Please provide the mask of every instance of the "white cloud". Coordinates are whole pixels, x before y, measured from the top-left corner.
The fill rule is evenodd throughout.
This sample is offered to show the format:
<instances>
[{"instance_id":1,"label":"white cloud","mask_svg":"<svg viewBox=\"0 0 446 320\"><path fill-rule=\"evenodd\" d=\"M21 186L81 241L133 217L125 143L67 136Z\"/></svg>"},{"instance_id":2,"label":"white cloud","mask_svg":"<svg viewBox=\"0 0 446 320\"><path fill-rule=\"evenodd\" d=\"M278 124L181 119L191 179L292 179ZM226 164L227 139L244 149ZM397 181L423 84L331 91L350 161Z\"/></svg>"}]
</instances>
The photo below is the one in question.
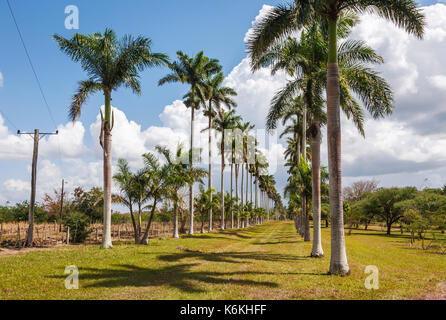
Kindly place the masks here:
<instances>
[{"instance_id":1,"label":"white cloud","mask_svg":"<svg viewBox=\"0 0 446 320\"><path fill-rule=\"evenodd\" d=\"M424 186L426 177L433 187L443 184L446 173L446 132L444 125L446 118L444 101L446 101L446 66L443 62L446 51L446 5L437 4L424 8L427 19L426 35L422 42L380 18L368 15L364 16L360 25L355 28L352 36L364 40L381 54L387 62L379 68L396 92L396 108L393 116L383 120L366 119L366 140L361 137L350 121L342 117L342 139L344 186L358 178L377 178L384 185L409 185ZM93 143L89 148L85 143L85 129L82 123L59 125L59 135L43 139L41 143L41 159L39 163L39 192L48 192L59 187L62 175L69 183L69 187L102 185L102 153L98 141L100 126L99 114L94 122L88 127ZM164 107L159 117L162 125L143 127L141 119L129 120L122 110L115 108L115 126L113 132L113 158L115 162L120 156L128 159L134 169L141 166L141 154L152 150L159 144L173 148L181 141L188 147L190 130L190 112L179 99ZM256 129L263 129L270 102L275 92L286 83L287 77L283 72L273 77L267 68L252 74L246 57L226 77L224 84L237 90L237 111L244 119L256 125ZM10 132L0 115L0 160L30 160L32 149L32 141L29 137L17 136ZM27 199L29 194L29 183L27 177L19 178L8 175L0 184L0 201L20 199ZM283 166L284 145L274 140L264 153L272 164L277 160L277 170L271 169L277 175L280 189L286 181L286 170ZM207 119L199 111L196 115L196 146L203 146L203 160L207 160L207 132L199 133L207 124ZM46 158L57 159L59 148L64 160L60 167ZM323 129L322 161L326 164L327 148ZM214 145L214 168L218 171L220 158ZM264 5L255 20L259 19L272 7ZM219 137L214 137L214 142L218 141ZM217 186L218 177L213 186Z\"/></svg>"},{"instance_id":2,"label":"white cloud","mask_svg":"<svg viewBox=\"0 0 446 320\"><path fill-rule=\"evenodd\" d=\"M432 76L428 76L427 78L432 85L437 88L442 90L446 90L446 76L444 75L434 75Z\"/></svg>"},{"instance_id":3,"label":"white cloud","mask_svg":"<svg viewBox=\"0 0 446 320\"><path fill-rule=\"evenodd\" d=\"M269 109L270 102L276 91L285 85L287 77L284 72L278 72L275 76L271 76L270 69L264 68L254 73L251 72L248 58L244 58L241 63L234 68L224 81L224 85L234 88L238 94L234 99L237 103L237 112L247 121L255 123L258 129L264 129L265 123L265 119Z\"/></svg>"},{"instance_id":4,"label":"white cloud","mask_svg":"<svg viewBox=\"0 0 446 320\"><path fill-rule=\"evenodd\" d=\"M48 136L41 139L39 143L39 157L59 157L66 159L79 157L89 153L88 149L84 144L84 134L85 130L81 122L76 122L58 126L59 135ZM4 160L27 159L31 157L33 148L33 137L30 135L17 135L9 131L2 116L0 114L0 160Z\"/></svg>"},{"instance_id":5,"label":"white cloud","mask_svg":"<svg viewBox=\"0 0 446 320\"><path fill-rule=\"evenodd\" d=\"M4 77L3 79L3 75L0 71L0 88L3 87Z\"/></svg>"},{"instance_id":6,"label":"white cloud","mask_svg":"<svg viewBox=\"0 0 446 320\"><path fill-rule=\"evenodd\" d=\"M253 26L263 18L268 12L274 8L273 6L268 5L264 4L260 10L259 13L252 22L252 26ZM251 35L253 31L251 27L246 33L244 38L244 42L246 43Z\"/></svg>"}]
</instances>

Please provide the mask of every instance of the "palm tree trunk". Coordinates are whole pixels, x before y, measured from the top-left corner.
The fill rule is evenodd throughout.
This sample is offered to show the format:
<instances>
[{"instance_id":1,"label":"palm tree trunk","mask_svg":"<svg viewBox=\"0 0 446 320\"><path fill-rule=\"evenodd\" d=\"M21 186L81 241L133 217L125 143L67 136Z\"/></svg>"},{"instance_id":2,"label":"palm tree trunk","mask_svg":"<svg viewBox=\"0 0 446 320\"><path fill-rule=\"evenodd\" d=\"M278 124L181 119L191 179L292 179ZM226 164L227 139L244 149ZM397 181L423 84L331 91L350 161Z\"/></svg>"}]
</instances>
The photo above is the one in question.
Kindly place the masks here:
<instances>
[{"instance_id":1,"label":"palm tree trunk","mask_svg":"<svg viewBox=\"0 0 446 320\"><path fill-rule=\"evenodd\" d=\"M224 169L225 165L224 160L224 131L222 131L221 153L221 229L223 230L225 229L224 202Z\"/></svg>"},{"instance_id":2,"label":"palm tree trunk","mask_svg":"<svg viewBox=\"0 0 446 320\"><path fill-rule=\"evenodd\" d=\"M331 235L331 256L329 273L333 274L348 275L350 271L346 256L342 199L342 180L341 157L341 138L340 115L340 92L339 73L337 61L337 20L333 19L329 19L329 55L327 71L327 136L330 191L329 195L330 201Z\"/></svg>"},{"instance_id":3,"label":"palm tree trunk","mask_svg":"<svg viewBox=\"0 0 446 320\"><path fill-rule=\"evenodd\" d=\"M321 239L321 188L320 165L320 150L321 138L320 125L318 121L313 121L311 138L312 170L312 194L313 216L313 244L311 256L314 257L323 257L324 253L322 248Z\"/></svg>"},{"instance_id":4,"label":"palm tree trunk","mask_svg":"<svg viewBox=\"0 0 446 320\"><path fill-rule=\"evenodd\" d=\"M250 202L253 203L253 175L254 174L250 173Z\"/></svg>"},{"instance_id":5,"label":"palm tree trunk","mask_svg":"<svg viewBox=\"0 0 446 320\"><path fill-rule=\"evenodd\" d=\"M239 196L238 189L239 191L238 184L239 165L235 163L235 173L236 197L236 203L239 204ZM240 228L240 213L239 206L237 206L238 210L237 215L237 228Z\"/></svg>"},{"instance_id":6,"label":"palm tree trunk","mask_svg":"<svg viewBox=\"0 0 446 320\"><path fill-rule=\"evenodd\" d=\"M248 203L249 184L249 174L248 161L246 164L246 203ZM249 227L249 217L247 217L246 220L246 227Z\"/></svg>"},{"instance_id":7,"label":"palm tree trunk","mask_svg":"<svg viewBox=\"0 0 446 320\"><path fill-rule=\"evenodd\" d=\"M174 204L174 223L173 238L179 238L178 225L178 206L176 202Z\"/></svg>"},{"instance_id":8,"label":"palm tree trunk","mask_svg":"<svg viewBox=\"0 0 446 320\"><path fill-rule=\"evenodd\" d=\"M147 226L140 243L143 244L147 245L148 243L150 229L151 225L155 212L157 203L157 199L155 197L154 202L151 211Z\"/></svg>"},{"instance_id":9,"label":"palm tree trunk","mask_svg":"<svg viewBox=\"0 0 446 320\"><path fill-rule=\"evenodd\" d=\"M309 223L309 217L307 211L307 200L305 195L302 195L302 207L303 223L304 241L308 242L311 241L311 235ZM306 137L307 125L307 109L305 105L303 108L302 131L302 155L305 162L307 159L306 143L307 141Z\"/></svg>"},{"instance_id":10,"label":"palm tree trunk","mask_svg":"<svg viewBox=\"0 0 446 320\"><path fill-rule=\"evenodd\" d=\"M244 206L244 166L242 162L241 167L241 206Z\"/></svg>"},{"instance_id":11,"label":"palm tree trunk","mask_svg":"<svg viewBox=\"0 0 446 320\"><path fill-rule=\"evenodd\" d=\"M138 241L139 239L138 243L140 241L141 237L142 220L142 216L141 203L142 202L138 201Z\"/></svg>"},{"instance_id":12,"label":"palm tree trunk","mask_svg":"<svg viewBox=\"0 0 446 320\"><path fill-rule=\"evenodd\" d=\"M249 170L248 163L246 163L246 192L245 190L246 194L246 203L248 203L249 187Z\"/></svg>"},{"instance_id":13,"label":"palm tree trunk","mask_svg":"<svg viewBox=\"0 0 446 320\"><path fill-rule=\"evenodd\" d=\"M193 235L194 233L194 183L191 183L189 189L189 211L190 215L189 224L189 235ZM190 159L190 167L192 170L193 166L193 158L194 150L193 152L194 143L193 145L194 139L194 106L192 106L191 109L191 129L190 146L191 150Z\"/></svg>"},{"instance_id":14,"label":"palm tree trunk","mask_svg":"<svg viewBox=\"0 0 446 320\"><path fill-rule=\"evenodd\" d=\"M112 182L112 162L111 153L112 149L111 120L111 99L110 92L104 92L105 98L105 116L104 131L103 154L103 161L104 195L104 211L103 232L102 247L106 249L112 248L111 229L111 198L112 194L111 190Z\"/></svg>"},{"instance_id":15,"label":"palm tree trunk","mask_svg":"<svg viewBox=\"0 0 446 320\"><path fill-rule=\"evenodd\" d=\"M256 175L255 182L255 207L257 210L258 206L258 175Z\"/></svg>"},{"instance_id":16,"label":"palm tree trunk","mask_svg":"<svg viewBox=\"0 0 446 320\"><path fill-rule=\"evenodd\" d=\"M131 203L129 207L129 208L132 224L134 232L135 245L136 244L138 243L138 239L137 228L135 219Z\"/></svg>"},{"instance_id":17,"label":"palm tree trunk","mask_svg":"<svg viewBox=\"0 0 446 320\"><path fill-rule=\"evenodd\" d=\"M231 201L230 203L231 221L231 229L234 228L234 220L233 203L233 163L231 163L230 166L231 170L230 171L230 176L231 180L230 181L230 197Z\"/></svg>"},{"instance_id":18,"label":"palm tree trunk","mask_svg":"<svg viewBox=\"0 0 446 320\"><path fill-rule=\"evenodd\" d=\"M208 189L212 189L212 133L211 135L212 127L212 115L210 114L208 118L209 122L208 140L209 158L209 162L208 185ZM209 232L212 231L212 222L213 224L212 217L213 219L212 206L209 210L209 218L208 216L209 224ZM212 204L212 192L210 195L210 201Z\"/></svg>"}]
</instances>

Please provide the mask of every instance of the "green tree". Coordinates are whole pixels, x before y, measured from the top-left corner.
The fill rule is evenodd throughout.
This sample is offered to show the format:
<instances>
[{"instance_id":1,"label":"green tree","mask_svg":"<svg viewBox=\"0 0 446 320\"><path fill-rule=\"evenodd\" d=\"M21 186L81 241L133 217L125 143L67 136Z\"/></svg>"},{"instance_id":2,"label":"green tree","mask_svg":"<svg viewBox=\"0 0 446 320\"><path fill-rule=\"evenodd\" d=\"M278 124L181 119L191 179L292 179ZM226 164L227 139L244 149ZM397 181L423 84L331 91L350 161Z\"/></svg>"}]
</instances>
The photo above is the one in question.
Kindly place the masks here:
<instances>
[{"instance_id":1,"label":"green tree","mask_svg":"<svg viewBox=\"0 0 446 320\"><path fill-rule=\"evenodd\" d=\"M237 125L237 123L241 120L240 116L236 115L234 110L226 111L221 109L217 112L217 116L212 124L212 128L208 128L204 130L209 130L214 129L221 134L221 139L220 144L221 166L221 183L220 188L221 222L220 226L222 230L225 229L225 217L224 180L225 158L225 142L230 145L232 145L232 141L229 141L229 143L226 141L228 137L225 131L234 129Z\"/></svg>"},{"instance_id":2,"label":"green tree","mask_svg":"<svg viewBox=\"0 0 446 320\"><path fill-rule=\"evenodd\" d=\"M252 35L248 41L248 50L252 60L256 60L278 39L317 21L321 21L327 33L328 46L327 73L327 127L330 181L330 213L332 217L332 243L330 273L335 274L347 275L350 271L347 260L345 247L342 206L341 153L340 103L341 87L339 79L337 40L337 28L339 17L346 12L362 13L366 11L375 13L393 22L398 26L403 28L408 32L421 38L424 31L424 17L414 0L323 0L309 1L295 0L291 5L280 5L269 12L254 26ZM361 92L366 98L364 102L367 108L373 105L375 101L367 98L369 93L369 88Z\"/></svg>"},{"instance_id":3,"label":"green tree","mask_svg":"<svg viewBox=\"0 0 446 320\"><path fill-rule=\"evenodd\" d=\"M163 85L167 83L176 83L189 84L190 88L189 94L184 95L187 99L184 104L191 109L191 126L190 147L192 151L189 158L190 166L191 170L193 167L194 143L194 132L195 110L200 109L200 104L206 100L205 81L213 75L219 73L222 68L217 59L210 59L204 55L203 51L200 51L195 57L191 57L178 50L177 55L178 60L168 65L172 72L159 80L159 85ZM192 183L189 188L189 201L190 223L189 234L193 235L193 211L194 207L193 202L194 198L193 185Z\"/></svg>"},{"instance_id":4,"label":"green tree","mask_svg":"<svg viewBox=\"0 0 446 320\"><path fill-rule=\"evenodd\" d=\"M138 74L146 68L165 65L168 60L167 55L160 53L152 53L151 48L151 39L140 36L135 38L129 35L125 35L122 39L118 39L114 31L106 28L104 34L98 33L84 35L77 33L70 40L58 35L53 35L53 39L57 42L59 48L75 62L79 62L88 75L88 80L79 82L79 88L73 96L69 111L70 118L73 122L80 117L82 107L85 103L88 96L101 91L104 95L104 113L101 109L101 132L99 140L103 150L104 182L104 222L102 248L112 248L111 231L111 209L112 195L111 191L112 177L112 161L111 157L112 147L111 133L114 123L114 118L111 106L111 92L122 86L130 88L137 94L141 94L141 87Z\"/></svg>"},{"instance_id":5,"label":"green tree","mask_svg":"<svg viewBox=\"0 0 446 320\"><path fill-rule=\"evenodd\" d=\"M236 91L231 88L222 86L224 79L224 74L220 72L215 75L207 79L204 86L205 92L205 98L203 102L204 108L204 115L208 117L208 128L213 128L213 120L217 115L218 110L225 106L229 109L236 106L236 104L232 97L237 95ZM209 166L208 189L212 188L212 130L208 130L208 151ZM212 206L209 209L209 231L212 231ZM231 183L232 181L232 162L231 164Z\"/></svg>"},{"instance_id":6,"label":"green tree","mask_svg":"<svg viewBox=\"0 0 446 320\"><path fill-rule=\"evenodd\" d=\"M183 147L180 143L177 147L174 154L165 147L157 146L156 150L164 157L168 167L168 173L166 179L166 187L171 191L166 194L167 199L173 201L174 211L174 225L173 238L179 238L178 227L178 214L179 206L182 201L180 194L180 189L181 189L196 182L201 182L201 179L208 174L205 170L195 168L191 168L190 164L191 163L185 160L190 159L191 150L187 153L183 151Z\"/></svg>"}]
</instances>

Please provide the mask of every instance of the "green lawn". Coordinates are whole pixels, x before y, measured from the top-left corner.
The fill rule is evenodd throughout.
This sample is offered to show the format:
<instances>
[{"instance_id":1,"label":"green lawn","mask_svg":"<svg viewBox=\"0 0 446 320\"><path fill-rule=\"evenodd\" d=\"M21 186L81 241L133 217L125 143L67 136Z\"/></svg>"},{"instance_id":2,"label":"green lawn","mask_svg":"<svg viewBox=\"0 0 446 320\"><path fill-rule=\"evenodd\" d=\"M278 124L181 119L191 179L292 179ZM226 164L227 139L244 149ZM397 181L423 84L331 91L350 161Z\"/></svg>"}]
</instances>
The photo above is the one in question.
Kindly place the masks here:
<instances>
[{"instance_id":1,"label":"green lawn","mask_svg":"<svg viewBox=\"0 0 446 320\"><path fill-rule=\"evenodd\" d=\"M351 235L346 236L348 258L352 273L349 277L327 276L329 264L329 229L323 229L323 246L327 257L320 259L309 258L312 243L304 243L295 232L293 222L272 222L256 227L175 239L151 240L149 247L129 244L116 244L112 250L103 250L96 246L69 246L0 258L0 299L7 299L399 299L418 298L430 294L439 294L438 283L446 281L446 255L409 248L408 239L399 235L389 237L380 232L354 230ZM80 289L67 291L64 286L64 268L69 265L76 265L79 269ZM367 276L364 271L366 265L375 265L380 269L379 290L370 291L365 288L364 281Z\"/></svg>"}]
</instances>

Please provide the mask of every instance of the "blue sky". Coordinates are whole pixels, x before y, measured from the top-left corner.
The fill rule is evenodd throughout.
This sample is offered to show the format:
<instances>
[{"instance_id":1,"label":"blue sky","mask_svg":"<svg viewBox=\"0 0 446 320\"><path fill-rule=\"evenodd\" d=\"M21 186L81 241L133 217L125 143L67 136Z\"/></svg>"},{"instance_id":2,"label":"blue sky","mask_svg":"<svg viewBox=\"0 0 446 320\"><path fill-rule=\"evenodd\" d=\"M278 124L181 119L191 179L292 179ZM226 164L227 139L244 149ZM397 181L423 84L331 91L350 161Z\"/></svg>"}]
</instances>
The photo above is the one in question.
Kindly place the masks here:
<instances>
[{"instance_id":1,"label":"blue sky","mask_svg":"<svg viewBox=\"0 0 446 320\"><path fill-rule=\"evenodd\" d=\"M68 123L67 108L78 81L86 78L80 67L59 51L51 36L54 32L69 38L76 32L87 33L101 31L110 26L120 35L128 34L149 36L153 42L153 51L166 53L174 59L177 49L192 55L201 50L210 57L219 59L229 82L239 86L239 109L244 117L262 127L270 97L283 81L277 78L271 82L267 73L251 76L247 70L244 36L264 5L275 5L284 1L246 0L227 0L223 1L197 0L186 1L174 0L155 1L137 0L123 1L113 0L77 1L41 0L37 1L9 0L12 6L57 126ZM441 120L439 100L430 103L406 82L412 77L405 65L398 64L407 60L418 67L418 77L413 79L416 86L425 85L431 79L432 86L424 88L422 92L431 97L437 94L446 78L446 70L434 69L418 61L423 52L437 52L446 42L426 40L424 49L420 50L420 43L412 39L408 50L402 34L396 32L392 37L401 37L401 45L395 50L388 39L390 33L377 35L366 33L375 23L368 20L353 34L366 41L370 40L387 62L382 71L397 92L396 112L388 122L375 123L371 121L369 125L370 138L365 142L349 135L344 138L346 184L356 179L377 177L384 185L423 185L425 179L429 179L434 186L440 185L446 169L438 164L439 156L435 153L421 159L417 153L427 142L436 144L442 131L428 132L427 127L434 128L418 116L420 104ZM0 51L0 73L3 83L0 87L0 112L13 123L3 119L3 125L10 131L2 138L0 129L0 146L7 146L17 128L31 132L35 127L47 132L55 130L38 88L5 1L0 3L0 28L2 32L2 47ZM138 135L147 134L152 126L163 128L175 122L166 108L182 97L188 88L180 85L157 86L157 81L169 71L164 68L146 70L142 75L142 96L136 96L124 88L114 93L112 103L125 113L126 120L132 120L141 126ZM16 185L28 185L30 157L2 156L0 150L0 204L7 199L15 200L28 198L27 189ZM402 156L400 151L378 159L379 145L372 155L371 144L385 125L394 128L396 123L405 127L395 133L419 142L420 146L414 148L414 153ZM43 152L39 165L46 168L45 175L51 176L51 166L55 165L59 173L47 181L46 192L58 186L57 179L68 176L75 177L73 162L61 161L57 155ZM90 134L104 97L98 94L91 97L86 104L80 120L85 130L83 144L93 150L97 137ZM66 5L76 5L79 9L79 30L66 30L64 24L66 16L64 12ZM439 7L432 7L429 17L433 32L446 26L435 14ZM101 162L94 152L79 156L86 166ZM353 153L363 156L361 168L353 164ZM404 57L393 56L398 48L405 48ZM421 5L427 6L445 1L420 1ZM250 95L248 91L251 81L258 90ZM423 57L422 61L444 58L439 52L438 58ZM285 175L282 171L278 179L283 186ZM396 148L391 141L384 141L389 144L388 149ZM10 189L8 182L13 181L16 189Z\"/></svg>"},{"instance_id":2,"label":"blue sky","mask_svg":"<svg viewBox=\"0 0 446 320\"><path fill-rule=\"evenodd\" d=\"M79 9L80 33L103 31L106 27L112 27L120 36L127 33L148 36L153 40L153 50L166 53L173 58L177 49L192 54L204 49L206 55L220 59L226 74L245 56L243 38L252 21L264 3L274 4L278 1L202 1L198 0L188 1L169 0L165 1L62 1L38 1L10 0L52 111L57 122L64 122L67 118L67 106L78 81L84 79L85 75L80 68L59 51L50 36L55 33L68 37L74 34L76 30L66 30L64 26L65 15L64 10L66 5L75 4ZM45 107L5 2L0 1L0 27L3 35L0 62L0 69L5 79L3 88L0 92L1 109L17 125L24 129L32 129L37 126L45 130L54 130L54 125L48 117ZM166 73L167 69L152 69L142 73L143 96L134 96L127 89L119 90L113 97L115 104L121 104L125 100L125 110L129 118L146 118L155 121L162 108L184 93L184 86L171 85L159 88L156 81ZM87 102L82 119L93 119L97 113L97 107L102 101L102 97L98 94Z\"/></svg>"}]
</instances>

